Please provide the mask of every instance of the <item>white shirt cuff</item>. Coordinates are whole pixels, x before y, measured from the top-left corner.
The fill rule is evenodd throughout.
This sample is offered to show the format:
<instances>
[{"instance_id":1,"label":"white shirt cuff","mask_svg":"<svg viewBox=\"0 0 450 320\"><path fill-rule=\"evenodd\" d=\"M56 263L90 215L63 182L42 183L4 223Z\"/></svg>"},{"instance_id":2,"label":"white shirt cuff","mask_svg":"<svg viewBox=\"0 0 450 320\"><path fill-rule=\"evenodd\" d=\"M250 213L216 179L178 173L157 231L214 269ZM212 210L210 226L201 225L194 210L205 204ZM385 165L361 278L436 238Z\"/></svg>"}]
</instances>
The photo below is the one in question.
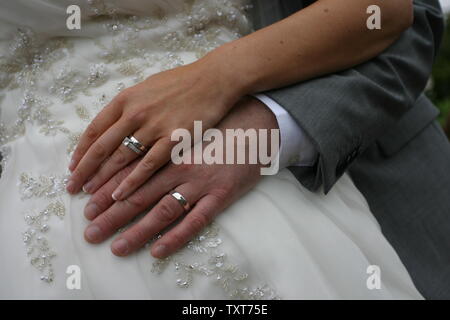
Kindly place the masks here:
<instances>
[{"instance_id":1,"label":"white shirt cuff","mask_svg":"<svg viewBox=\"0 0 450 320\"><path fill-rule=\"evenodd\" d=\"M280 169L290 166L313 166L318 156L318 153L310 139L304 132L303 130L286 110L276 102L264 94L255 94L254 97L266 105L274 114L277 120L280 132L280 150L279 161Z\"/></svg>"}]
</instances>

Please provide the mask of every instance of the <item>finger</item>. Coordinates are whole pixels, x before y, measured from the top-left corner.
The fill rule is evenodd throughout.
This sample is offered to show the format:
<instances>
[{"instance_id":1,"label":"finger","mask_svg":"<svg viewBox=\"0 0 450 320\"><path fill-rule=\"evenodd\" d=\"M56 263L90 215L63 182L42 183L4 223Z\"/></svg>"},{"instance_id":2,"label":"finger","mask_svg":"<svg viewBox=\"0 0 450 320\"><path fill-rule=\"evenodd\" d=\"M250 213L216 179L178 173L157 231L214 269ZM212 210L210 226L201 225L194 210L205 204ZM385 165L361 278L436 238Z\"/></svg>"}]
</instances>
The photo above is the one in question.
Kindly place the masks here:
<instances>
[{"instance_id":1,"label":"finger","mask_svg":"<svg viewBox=\"0 0 450 320\"><path fill-rule=\"evenodd\" d=\"M135 161L120 171L116 174L98 189L92 196L89 200L85 207L84 212L85 217L89 220L93 220L95 218L100 214L106 210L115 202L110 195L119 185L122 180L136 167L138 161Z\"/></svg>"},{"instance_id":2,"label":"finger","mask_svg":"<svg viewBox=\"0 0 450 320\"><path fill-rule=\"evenodd\" d=\"M125 121L118 121L101 135L90 147L79 162L69 179L67 186L67 191L72 194L79 192L81 188L86 181L98 168L107 157L110 156L113 151L119 147L124 137L130 134L129 133L134 131L136 125Z\"/></svg>"},{"instance_id":3,"label":"finger","mask_svg":"<svg viewBox=\"0 0 450 320\"><path fill-rule=\"evenodd\" d=\"M123 145L120 145L109 158L105 160L98 170L82 188L84 192L91 194L95 193L99 188L103 186L106 182L118 172L125 167L134 160L139 157L139 155ZM108 197L112 199L111 195L115 188L112 190L110 190ZM116 189L117 187L120 185L116 185Z\"/></svg>"},{"instance_id":4,"label":"finger","mask_svg":"<svg viewBox=\"0 0 450 320\"><path fill-rule=\"evenodd\" d=\"M90 179L87 183L83 185L83 191L87 193L93 193L99 188L115 174L123 168L132 161L141 156L129 148L121 144L114 152L111 156L104 161L98 170ZM147 146L152 143L148 139L154 135L149 131L143 134L143 130L139 130L141 131L133 136L143 144Z\"/></svg>"},{"instance_id":5,"label":"finger","mask_svg":"<svg viewBox=\"0 0 450 320\"><path fill-rule=\"evenodd\" d=\"M203 229L210 224L216 215L220 212L222 205L218 199L212 195L206 195L197 202L195 206L186 216L181 222L155 242L151 250L152 255L157 258L164 258L174 253L181 248Z\"/></svg>"},{"instance_id":6,"label":"finger","mask_svg":"<svg viewBox=\"0 0 450 320\"><path fill-rule=\"evenodd\" d=\"M112 194L113 199L118 200L123 200L131 194L141 185L147 180L160 168L170 160L170 154L173 143L167 139L159 139L151 148L149 152L145 156L139 163L138 165L132 172L119 186Z\"/></svg>"},{"instance_id":7,"label":"finger","mask_svg":"<svg viewBox=\"0 0 450 320\"><path fill-rule=\"evenodd\" d=\"M72 156L69 166L69 170L72 171L74 170L89 148L97 139L99 137L121 117L122 112L121 103L121 99L115 98L104 108L103 108L88 126L81 136Z\"/></svg>"},{"instance_id":8,"label":"finger","mask_svg":"<svg viewBox=\"0 0 450 320\"><path fill-rule=\"evenodd\" d=\"M177 181L183 177L177 171L175 167L172 167L151 179L131 196L124 201L118 201L104 211L97 214L95 218L85 231L85 237L88 242L95 243L101 242L109 237L135 217L149 207L157 202L174 187L181 184ZM103 205L107 206L108 202Z\"/></svg>"},{"instance_id":9,"label":"finger","mask_svg":"<svg viewBox=\"0 0 450 320\"><path fill-rule=\"evenodd\" d=\"M162 198L154 208L137 223L118 237L112 244L111 247L112 252L116 255L121 256L127 255L141 247L152 238L179 218L185 211L181 204L172 195L168 194ZM201 196L200 190L197 188L193 188L191 184L184 184L175 188L178 192L182 194L190 204L195 203Z\"/></svg>"}]
</instances>

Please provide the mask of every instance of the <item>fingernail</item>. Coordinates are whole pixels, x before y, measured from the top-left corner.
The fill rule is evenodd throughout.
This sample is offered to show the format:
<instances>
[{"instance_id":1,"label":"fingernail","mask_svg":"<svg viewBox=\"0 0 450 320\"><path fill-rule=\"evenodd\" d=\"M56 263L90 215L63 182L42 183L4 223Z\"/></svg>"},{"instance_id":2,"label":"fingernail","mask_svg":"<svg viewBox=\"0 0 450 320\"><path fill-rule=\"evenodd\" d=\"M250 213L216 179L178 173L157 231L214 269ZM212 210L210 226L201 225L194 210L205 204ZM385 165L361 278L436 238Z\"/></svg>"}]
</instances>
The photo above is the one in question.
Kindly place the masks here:
<instances>
[{"instance_id":1,"label":"fingernail","mask_svg":"<svg viewBox=\"0 0 450 320\"><path fill-rule=\"evenodd\" d=\"M113 242L112 247L113 252L116 254L120 255L124 255L128 253L129 248L128 241L125 239L120 239Z\"/></svg>"},{"instance_id":2,"label":"fingernail","mask_svg":"<svg viewBox=\"0 0 450 320\"><path fill-rule=\"evenodd\" d=\"M120 200L120 196L121 197L123 192L121 191L123 190L117 189L113 192L112 197L115 201L116 201Z\"/></svg>"},{"instance_id":3,"label":"fingernail","mask_svg":"<svg viewBox=\"0 0 450 320\"><path fill-rule=\"evenodd\" d=\"M87 228L85 232L85 237L90 241L96 241L100 240L101 235L101 231L99 227L95 225L92 225Z\"/></svg>"},{"instance_id":4,"label":"fingernail","mask_svg":"<svg viewBox=\"0 0 450 320\"><path fill-rule=\"evenodd\" d=\"M90 220L94 219L96 216L98 211L98 207L95 203L91 203L86 206L84 212L85 217Z\"/></svg>"},{"instance_id":5,"label":"fingernail","mask_svg":"<svg viewBox=\"0 0 450 320\"><path fill-rule=\"evenodd\" d=\"M153 251L153 255L158 258L163 257L166 255L167 247L164 245L158 245Z\"/></svg>"},{"instance_id":6,"label":"fingernail","mask_svg":"<svg viewBox=\"0 0 450 320\"><path fill-rule=\"evenodd\" d=\"M85 184L82 188L82 190L86 193L90 193L93 187L93 184L90 180L89 182Z\"/></svg>"},{"instance_id":7,"label":"fingernail","mask_svg":"<svg viewBox=\"0 0 450 320\"><path fill-rule=\"evenodd\" d=\"M69 180L68 185L67 183L66 189L69 193L73 193L75 190L75 182L73 180Z\"/></svg>"}]
</instances>

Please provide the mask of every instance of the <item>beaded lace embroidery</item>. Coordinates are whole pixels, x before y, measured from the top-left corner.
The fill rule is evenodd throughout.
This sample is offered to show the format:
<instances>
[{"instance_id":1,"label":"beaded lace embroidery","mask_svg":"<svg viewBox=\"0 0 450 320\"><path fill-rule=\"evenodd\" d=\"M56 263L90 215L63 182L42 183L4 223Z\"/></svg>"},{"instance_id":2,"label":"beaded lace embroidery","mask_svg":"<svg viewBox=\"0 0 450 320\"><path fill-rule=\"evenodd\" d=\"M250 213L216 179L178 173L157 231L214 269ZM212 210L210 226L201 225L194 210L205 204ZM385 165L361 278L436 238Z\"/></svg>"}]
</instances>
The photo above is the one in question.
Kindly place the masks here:
<instances>
[{"instance_id":1,"label":"beaded lace embroidery","mask_svg":"<svg viewBox=\"0 0 450 320\"><path fill-rule=\"evenodd\" d=\"M24 219L29 228L23 233L23 241L26 247L26 253L30 259L31 265L40 271L41 275L40 279L49 283L54 280L54 272L52 264L52 259L57 255L51 248L48 239L44 236L50 229L48 222L53 215L63 220L65 213L65 207L61 201L51 202L44 210L38 212L37 214L33 213L25 213Z\"/></svg>"},{"instance_id":2,"label":"beaded lace embroidery","mask_svg":"<svg viewBox=\"0 0 450 320\"><path fill-rule=\"evenodd\" d=\"M25 135L28 126L37 126L44 135L64 134L67 138L67 154L72 153L82 132L69 130L63 121L56 119L51 109L57 105L72 104L80 94L91 99L90 106L73 103L72 110L86 126L92 118L116 93L121 91L127 86L142 81L147 77L146 70L154 66L159 70L166 70L185 64L179 52L193 52L197 59L224 42L219 38L224 26L228 35L235 39L251 31L245 13L250 7L245 0L217 0L211 1L199 0L185 1L185 10L175 15L181 26L158 38L156 52L149 52L140 44L144 41L140 34L158 27L168 19L163 9L154 12L152 18L120 15L103 0L87 0L92 14L112 36L106 40L100 39L92 40L98 50L97 56L104 62L86 65L83 70L70 64L70 56L75 50L73 41L68 38L54 38L42 42L32 30L25 28L18 29L8 52L0 57L0 91L19 89L23 92L21 101L17 108L17 117L13 123L5 123L0 117L0 151L2 155L0 162L3 169L7 160L7 144ZM152 272L161 273L173 265L177 277L176 284L181 288L190 287L198 274L208 277L222 287L230 298L258 299L278 299L275 292L266 285L251 288L249 276L229 261L227 255L220 251L220 241L218 225L212 224L180 251L168 258L153 263ZM49 199L49 204L41 210L24 212L24 218L27 228L22 235L31 264L41 272L41 280L52 283L54 277L52 261L56 256L46 236L49 231L52 216L63 220L66 211L62 199L65 195L66 175L39 176L35 178L24 172L19 179L19 187L22 200L35 197ZM125 79L115 84L115 92L104 92L92 96L92 89L101 87L109 81L113 73L122 75ZM37 81L49 71L56 68L58 63L58 71L53 74L52 84L43 93ZM0 107L4 97L0 92ZM60 60L66 63L59 65Z\"/></svg>"},{"instance_id":3,"label":"beaded lace embroidery","mask_svg":"<svg viewBox=\"0 0 450 320\"><path fill-rule=\"evenodd\" d=\"M164 259L157 260L153 263L152 272L157 273L162 273L171 266L175 270L177 287L186 288L193 284L196 276L205 276L217 285L221 287L230 299L244 299L249 300L272 299L280 299L275 291L266 284L254 287L250 285L250 276L246 273L240 270L238 266L230 262L226 253L221 251L220 248L222 241L219 235L219 227L214 222L187 244L184 249Z\"/></svg>"},{"instance_id":4,"label":"beaded lace embroidery","mask_svg":"<svg viewBox=\"0 0 450 320\"><path fill-rule=\"evenodd\" d=\"M45 235L49 232L50 226L49 222L54 215L62 220L65 214L66 209L63 203L60 199L65 192L67 177L45 176L33 177L25 173L22 173L19 180L19 188L22 200L34 198L44 198L52 200L43 210L36 213L32 212L24 212L24 219L28 229L23 233L22 238L26 248L26 252L32 266L41 272L41 280L49 283L54 280L54 272L52 264L52 259L57 255L51 248L49 241Z\"/></svg>"},{"instance_id":5,"label":"beaded lace embroidery","mask_svg":"<svg viewBox=\"0 0 450 320\"><path fill-rule=\"evenodd\" d=\"M26 173L22 173L20 177L20 181L19 186L22 199L29 199L33 197L44 197L50 199L60 196L66 193L65 188L68 180L68 176L59 177L55 176L48 176L42 175L37 178L31 176Z\"/></svg>"}]
</instances>

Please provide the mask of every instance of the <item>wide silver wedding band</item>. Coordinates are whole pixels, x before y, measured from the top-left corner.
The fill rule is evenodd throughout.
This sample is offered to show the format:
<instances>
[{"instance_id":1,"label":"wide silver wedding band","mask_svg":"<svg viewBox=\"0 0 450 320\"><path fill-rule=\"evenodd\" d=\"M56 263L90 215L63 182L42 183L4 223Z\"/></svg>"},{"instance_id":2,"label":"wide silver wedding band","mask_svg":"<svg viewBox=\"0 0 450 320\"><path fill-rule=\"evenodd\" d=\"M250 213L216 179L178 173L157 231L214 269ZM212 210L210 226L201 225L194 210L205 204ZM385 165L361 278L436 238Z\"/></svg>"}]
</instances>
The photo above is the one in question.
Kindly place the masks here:
<instances>
[{"instance_id":1,"label":"wide silver wedding band","mask_svg":"<svg viewBox=\"0 0 450 320\"><path fill-rule=\"evenodd\" d=\"M184 196L178 192L173 190L173 191L170 192L170 195L175 198L178 202L183 208L186 211L184 212L188 212L190 209L190 205Z\"/></svg>"},{"instance_id":2,"label":"wide silver wedding band","mask_svg":"<svg viewBox=\"0 0 450 320\"><path fill-rule=\"evenodd\" d=\"M123 145L127 147L131 150L139 155L143 155L147 153L149 149L138 141L134 136L126 136L122 142Z\"/></svg>"}]
</instances>

